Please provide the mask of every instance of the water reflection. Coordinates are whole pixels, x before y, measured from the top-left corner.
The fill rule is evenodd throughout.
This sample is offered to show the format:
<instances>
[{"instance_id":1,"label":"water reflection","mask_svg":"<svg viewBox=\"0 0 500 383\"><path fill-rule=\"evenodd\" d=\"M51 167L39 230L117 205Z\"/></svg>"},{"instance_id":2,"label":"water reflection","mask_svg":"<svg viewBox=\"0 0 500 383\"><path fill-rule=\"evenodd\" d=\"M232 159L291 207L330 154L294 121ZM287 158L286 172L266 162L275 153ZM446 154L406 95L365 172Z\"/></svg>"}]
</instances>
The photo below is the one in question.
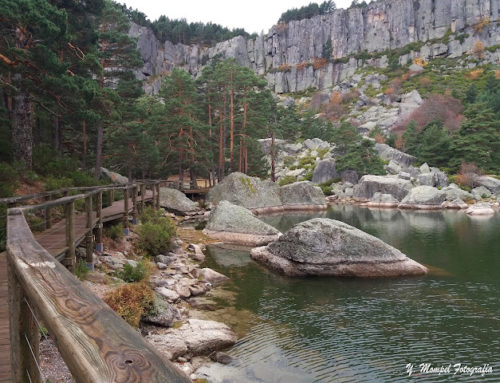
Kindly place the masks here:
<instances>
[{"instance_id":1,"label":"water reflection","mask_svg":"<svg viewBox=\"0 0 500 383\"><path fill-rule=\"evenodd\" d=\"M374 235L395 246L412 258L441 271L422 278L380 279L288 278L277 275L252 262L247 251L210 247L207 264L232 278L226 288L235 292L235 307L247 310L258 319L243 338L229 352L237 359L231 367L210 366L206 371L212 382L398 382L404 380L406 363L464 363L481 366L485 363L492 365L496 373L483 378L473 377L471 381L500 381L498 358L500 350L500 217L496 215L486 222L473 220L461 212L417 212L340 206L320 215L344 221ZM298 222L319 216L301 213L263 218L283 232ZM428 375L422 381L449 381L453 377Z\"/></svg>"}]
</instances>

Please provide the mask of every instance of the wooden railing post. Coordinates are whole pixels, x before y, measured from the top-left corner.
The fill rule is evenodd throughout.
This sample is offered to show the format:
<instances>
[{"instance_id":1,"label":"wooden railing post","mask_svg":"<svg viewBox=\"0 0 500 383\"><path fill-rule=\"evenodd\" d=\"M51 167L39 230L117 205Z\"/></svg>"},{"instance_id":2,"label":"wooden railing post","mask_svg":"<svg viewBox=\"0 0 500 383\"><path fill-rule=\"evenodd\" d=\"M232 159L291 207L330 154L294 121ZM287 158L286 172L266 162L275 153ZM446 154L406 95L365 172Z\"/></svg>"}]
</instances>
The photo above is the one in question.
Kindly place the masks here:
<instances>
[{"instance_id":1,"label":"wooden railing post","mask_svg":"<svg viewBox=\"0 0 500 383\"><path fill-rule=\"evenodd\" d=\"M156 189L156 209L157 211L160 207L160 184L159 182L154 185L154 186Z\"/></svg>"},{"instance_id":2,"label":"wooden railing post","mask_svg":"<svg viewBox=\"0 0 500 383\"><path fill-rule=\"evenodd\" d=\"M145 206L145 202L146 186L144 183L141 183L140 187L141 197L141 205L140 203L141 214L144 210Z\"/></svg>"},{"instance_id":3,"label":"wooden railing post","mask_svg":"<svg viewBox=\"0 0 500 383\"><path fill-rule=\"evenodd\" d=\"M23 289L9 260L7 261L9 296L9 319L10 323L11 363L14 382L18 383L41 382L41 379L37 364L39 364L39 345L40 335L36 322L25 298Z\"/></svg>"},{"instance_id":4,"label":"wooden railing post","mask_svg":"<svg viewBox=\"0 0 500 383\"><path fill-rule=\"evenodd\" d=\"M127 185L124 190L124 208L123 227L124 233L127 237L130 234L128 218L129 210L129 199L128 192L129 188Z\"/></svg>"},{"instance_id":5,"label":"wooden railing post","mask_svg":"<svg viewBox=\"0 0 500 383\"><path fill-rule=\"evenodd\" d=\"M50 228L51 228L52 224L51 213L51 207L47 207L46 206L44 215L45 219L45 228L46 230ZM50 200L50 196L46 198L46 200Z\"/></svg>"},{"instance_id":6,"label":"wooden railing post","mask_svg":"<svg viewBox=\"0 0 500 383\"><path fill-rule=\"evenodd\" d=\"M133 224L136 225L138 221L138 214L137 197L137 193L138 189L137 186L133 186L132 189L132 194L133 212Z\"/></svg>"},{"instance_id":7,"label":"wooden railing post","mask_svg":"<svg viewBox=\"0 0 500 383\"><path fill-rule=\"evenodd\" d=\"M93 222L92 193L86 197L85 201L86 215L86 224L87 232L85 240L86 242L86 263L88 268L94 271L93 254L94 245L93 242L93 234L92 230L93 226Z\"/></svg>"},{"instance_id":8,"label":"wooden railing post","mask_svg":"<svg viewBox=\"0 0 500 383\"><path fill-rule=\"evenodd\" d=\"M103 193L104 192L100 191L97 193L96 204L96 214L97 218L96 233L96 251L100 252L104 251L102 237L103 239L103 231L102 208L102 197Z\"/></svg>"},{"instance_id":9,"label":"wooden railing post","mask_svg":"<svg viewBox=\"0 0 500 383\"><path fill-rule=\"evenodd\" d=\"M112 206L114 201L114 189L110 189L109 191L108 189L108 207Z\"/></svg>"},{"instance_id":10,"label":"wooden railing post","mask_svg":"<svg viewBox=\"0 0 500 383\"><path fill-rule=\"evenodd\" d=\"M157 210L156 209L156 205L155 200L156 202L156 197L155 195L156 191L154 183L151 183L150 185L152 192L152 205L153 209Z\"/></svg>"},{"instance_id":11,"label":"wooden railing post","mask_svg":"<svg viewBox=\"0 0 500 383\"><path fill-rule=\"evenodd\" d=\"M63 263L70 272L74 273L75 259L75 241L74 218L74 201L66 204L65 208L66 226L66 244L68 249L65 257Z\"/></svg>"}]
</instances>

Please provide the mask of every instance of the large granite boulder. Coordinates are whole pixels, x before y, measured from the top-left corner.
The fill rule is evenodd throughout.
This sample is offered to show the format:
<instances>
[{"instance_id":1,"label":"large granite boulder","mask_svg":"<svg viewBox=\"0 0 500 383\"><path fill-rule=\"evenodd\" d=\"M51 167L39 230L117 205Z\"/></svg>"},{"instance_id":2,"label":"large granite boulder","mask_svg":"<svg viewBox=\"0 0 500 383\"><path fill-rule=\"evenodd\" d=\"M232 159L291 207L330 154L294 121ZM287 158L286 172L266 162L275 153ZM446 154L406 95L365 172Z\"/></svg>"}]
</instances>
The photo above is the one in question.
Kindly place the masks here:
<instances>
[{"instance_id":1,"label":"large granite boulder","mask_svg":"<svg viewBox=\"0 0 500 383\"><path fill-rule=\"evenodd\" d=\"M262 211L282 210L282 205L279 192L280 189L278 185L268 180L263 181L256 177L250 177L242 173L236 172L230 174L220 183L212 188L207 195L207 201L216 204L224 200L251 210Z\"/></svg>"},{"instance_id":2,"label":"large granite boulder","mask_svg":"<svg viewBox=\"0 0 500 383\"><path fill-rule=\"evenodd\" d=\"M407 167L413 164L417 161L417 158L413 156L393 148L386 144L376 143L375 148L381 158L386 161L393 161L401 166L405 166Z\"/></svg>"},{"instance_id":3,"label":"large granite boulder","mask_svg":"<svg viewBox=\"0 0 500 383\"><path fill-rule=\"evenodd\" d=\"M291 276L335 276L358 277L390 277L406 275L422 275L427 273L427 268L410 259L398 250L377 238L349 225L339 221L321 218L316 218L296 225L276 241L266 246L252 249L251 257L257 261L280 273Z\"/></svg>"},{"instance_id":4,"label":"large granite boulder","mask_svg":"<svg viewBox=\"0 0 500 383\"><path fill-rule=\"evenodd\" d=\"M103 176L104 176L113 183L118 184L128 184L129 181L127 177L123 176L118 173L109 170L103 167L101 167L101 171Z\"/></svg>"},{"instance_id":5,"label":"large granite boulder","mask_svg":"<svg viewBox=\"0 0 500 383\"><path fill-rule=\"evenodd\" d=\"M400 208L423 209L429 209L440 208L442 204L446 199L446 193L431 186L419 186L412 189L408 195L402 200L398 207Z\"/></svg>"},{"instance_id":6,"label":"large granite boulder","mask_svg":"<svg viewBox=\"0 0 500 383\"><path fill-rule=\"evenodd\" d=\"M492 177L486 176L481 176L474 179L474 183L479 186L482 186L488 189L491 193L495 194L500 192L500 180Z\"/></svg>"},{"instance_id":7,"label":"large granite boulder","mask_svg":"<svg viewBox=\"0 0 500 383\"><path fill-rule=\"evenodd\" d=\"M221 201L211 213L206 226L203 232L211 238L217 239L225 242L249 246L260 246L276 240L281 234L278 230L255 217L251 211L241 206L235 205L227 201Z\"/></svg>"},{"instance_id":8,"label":"large granite boulder","mask_svg":"<svg viewBox=\"0 0 500 383\"><path fill-rule=\"evenodd\" d=\"M453 201L457 199L459 199L465 201L470 200L474 198L472 194L462 189L457 185L453 183L450 184L450 185L442 189L443 192L445 192L447 201Z\"/></svg>"},{"instance_id":9,"label":"large granite boulder","mask_svg":"<svg viewBox=\"0 0 500 383\"><path fill-rule=\"evenodd\" d=\"M208 320L190 319L180 327L161 331L154 334L147 335L146 339L156 347L159 351L164 353L168 359L172 360L178 357L189 353L192 356L207 355L214 351L221 350L231 346L236 342L237 338L236 334L226 325L222 323Z\"/></svg>"},{"instance_id":10,"label":"large granite boulder","mask_svg":"<svg viewBox=\"0 0 500 383\"><path fill-rule=\"evenodd\" d=\"M313 172L312 181L315 184L319 184L327 182L339 178L339 175L336 170L335 165L335 161L332 159L326 159L318 162Z\"/></svg>"},{"instance_id":11,"label":"large granite boulder","mask_svg":"<svg viewBox=\"0 0 500 383\"><path fill-rule=\"evenodd\" d=\"M353 170L345 170L341 172L341 181L345 183L346 182L348 182L352 184L353 185L357 184L359 180L359 176L357 172Z\"/></svg>"},{"instance_id":12,"label":"large granite boulder","mask_svg":"<svg viewBox=\"0 0 500 383\"><path fill-rule=\"evenodd\" d=\"M492 194L489 189L483 186L480 186L473 189L472 189L471 193L474 199L478 200L478 201L484 198L490 198Z\"/></svg>"},{"instance_id":13,"label":"large granite boulder","mask_svg":"<svg viewBox=\"0 0 500 383\"><path fill-rule=\"evenodd\" d=\"M160 190L160 206L176 214L185 215L195 213L199 211L200 209L199 205L188 198L186 196L184 193L178 190L170 188L165 188L161 187Z\"/></svg>"},{"instance_id":14,"label":"large granite boulder","mask_svg":"<svg viewBox=\"0 0 500 383\"><path fill-rule=\"evenodd\" d=\"M320 188L308 181L304 181L300 182L297 182L280 187L280 195L283 206L285 210L296 210L319 209L326 209L325 196Z\"/></svg>"},{"instance_id":15,"label":"large granite boulder","mask_svg":"<svg viewBox=\"0 0 500 383\"><path fill-rule=\"evenodd\" d=\"M400 201L408 194L412 187L411 182L397 177L389 176L385 176L365 175L360 180L358 184L354 188L354 197L359 200L366 201L371 200L375 193L388 194L392 195L396 199Z\"/></svg>"}]
</instances>

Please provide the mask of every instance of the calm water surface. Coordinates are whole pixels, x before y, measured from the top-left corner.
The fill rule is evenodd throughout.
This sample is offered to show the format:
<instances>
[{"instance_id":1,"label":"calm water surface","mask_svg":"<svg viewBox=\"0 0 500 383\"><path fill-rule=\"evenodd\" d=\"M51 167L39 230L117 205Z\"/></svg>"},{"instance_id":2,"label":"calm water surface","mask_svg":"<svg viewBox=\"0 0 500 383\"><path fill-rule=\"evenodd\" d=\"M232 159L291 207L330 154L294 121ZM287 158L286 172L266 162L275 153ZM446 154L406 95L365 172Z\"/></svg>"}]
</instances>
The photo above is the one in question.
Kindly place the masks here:
<instances>
[{"instance_id":1,"label":"calm water surface","mask_svg":"<svg viewBox=\"0 0 500 383\"><path fill-rule=\"evenodd\" d=\"M321 214L290 214L263 218L267 222L283 231L301 221L320 216L341 220L380 238L399 249L413 259L430 267L432 273L425 277L389 279L287 278L272 273L251 260L247 251L210 247L207 265L231 277L231 282L224 288L235 291L235 309L250 311L254 323L246 334L229 352L236 362L227 367L212 366L209 370L214 382L395 382L412 380L422 382L463 381L500 382L500 213L488 219L473 219L460 212L406 212L395 210L376 210L351 206L339 206ZM493 374L466 376L428 374L418 376L421 363L431 363L433 367L446 366L457 363L470 366L492 365ZM405 373L407 363L414 363L414 375L410 378Z\"/></svg>"}]
</instances>

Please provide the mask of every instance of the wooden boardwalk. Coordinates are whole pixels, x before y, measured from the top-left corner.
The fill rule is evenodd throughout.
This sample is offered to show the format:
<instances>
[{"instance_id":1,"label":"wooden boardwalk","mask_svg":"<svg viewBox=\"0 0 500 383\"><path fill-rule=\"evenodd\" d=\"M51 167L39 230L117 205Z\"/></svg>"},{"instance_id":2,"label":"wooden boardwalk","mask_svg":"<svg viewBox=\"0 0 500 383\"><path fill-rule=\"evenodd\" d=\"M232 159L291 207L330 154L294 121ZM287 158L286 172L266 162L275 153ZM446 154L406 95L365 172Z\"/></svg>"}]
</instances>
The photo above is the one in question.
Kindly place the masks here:
<instances>
[{"instance_id":1,"label":"wooden boardwalk","mask_svg":"<svg viewBox=\"0 0 500 383\"><path fill-rule=\"evenodd\" d=\"M50 254L56 258L62 257L66 250L66 220L64 219L53 225L50 229L35 234L35 238L39 244L47 250ZM112 206L102 209L103 223L122 218L124 211L124 200L115 201ZM74 225L75 231L75 239L78 245L84 238L85 234L88 230L86 226L86 213L75 215ZM150 201L152 198L152 194L149 190L145 196L145 201ZM129 199L129 213L133 211L133 206L132 199ZM95 211L93 214L93 222L95 223L96 218ZM139 197L138 202L141 201Z\"/></svg>"},{"instance_id":2,"label":"wooden boardwalk","mask_svg":"<svg viewBox=\"0 0 500 383\"><path fill-rule=\"evenodd\" d=\"M7 269L6 252L0 254L0 383L13 382L11 371L10 338L8 306L8 290Z\"/></svg>"},{"instance_id":3,"label":"wooden boardwalk","mask_svg":"<svg viewBox=\"0 0 500 383\"><path fill-rule=\"evenodd\" d=\"M9 323L9 302L6 253L0 253L0 383L14 383L11 370L10 338ZM35 239L53 256L57 258L64 254L66 250L66 221L63 219L55 224L49 229L43 232L35 234ZM115 201L112 206L102 209L103 222L106 222L122 218L124 211L124 200L119 201ZM74 224L75 232L75 240L79 243L85 238L85 234L88 230L86 226L86 214L79 214L75 216ZM147 191L145 197L145 201L152 201L152 191ZM133 211L133 204L132 199L129 199L129 213ZM93 220L95 224L96 216L94 211ZM139 197L137 202L140 204L141 198Z\"/></svg>"}]
</instances>

